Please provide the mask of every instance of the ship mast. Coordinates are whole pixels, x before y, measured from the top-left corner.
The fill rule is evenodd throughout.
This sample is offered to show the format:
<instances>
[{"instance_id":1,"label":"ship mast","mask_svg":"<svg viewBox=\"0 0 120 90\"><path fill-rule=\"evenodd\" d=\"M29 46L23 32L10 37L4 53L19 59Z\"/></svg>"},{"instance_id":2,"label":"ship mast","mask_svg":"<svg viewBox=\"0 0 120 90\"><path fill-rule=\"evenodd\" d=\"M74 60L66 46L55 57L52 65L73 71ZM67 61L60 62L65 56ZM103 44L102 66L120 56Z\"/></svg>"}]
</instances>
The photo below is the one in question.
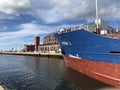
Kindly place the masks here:
<instances>
[{"instance_id":1,"label":"ship mast","mask_svg":"<svg viewBox=\"0 0 120 90\"><path fill-rule=\"evenodd\" d=\"M99 21L98 12L98 0L96 0L96 33L99 34L100 34L99 26L99 22L98 19Z\"/></svg>"}]
</instances>

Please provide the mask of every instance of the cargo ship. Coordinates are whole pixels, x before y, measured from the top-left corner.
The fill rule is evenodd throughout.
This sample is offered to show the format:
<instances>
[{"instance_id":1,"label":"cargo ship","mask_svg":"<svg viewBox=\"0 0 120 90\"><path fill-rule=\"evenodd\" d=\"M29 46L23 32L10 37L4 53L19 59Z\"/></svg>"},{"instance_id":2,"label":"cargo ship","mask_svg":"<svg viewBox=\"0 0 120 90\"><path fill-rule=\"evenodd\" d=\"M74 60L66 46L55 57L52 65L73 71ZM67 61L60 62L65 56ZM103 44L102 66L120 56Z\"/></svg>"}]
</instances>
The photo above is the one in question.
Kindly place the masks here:
<instances>
[{"instance_id":1,"label":"cargo ship","mask_svg":"<svg viewBox=\"0 0 120 90\"><path fill-rule=\"evenodd\" d=\"M120 39L118 38L109 37L101 35L100 36L100 31L98 25L97 25L96 29L96 33L91 32L84 29L80 29L72 30L73 29L66 30L62 30L54 34L58 41L61 48L64 59L66 66L75 70L81 73L98 80L110 85L120 88ZM96 14L96 16L98 20L98 15ZM96 8L96 13L97 13L97 6ZM96 1L96 7L97 5L97 0Z\"/></svg>"}]
</instances>

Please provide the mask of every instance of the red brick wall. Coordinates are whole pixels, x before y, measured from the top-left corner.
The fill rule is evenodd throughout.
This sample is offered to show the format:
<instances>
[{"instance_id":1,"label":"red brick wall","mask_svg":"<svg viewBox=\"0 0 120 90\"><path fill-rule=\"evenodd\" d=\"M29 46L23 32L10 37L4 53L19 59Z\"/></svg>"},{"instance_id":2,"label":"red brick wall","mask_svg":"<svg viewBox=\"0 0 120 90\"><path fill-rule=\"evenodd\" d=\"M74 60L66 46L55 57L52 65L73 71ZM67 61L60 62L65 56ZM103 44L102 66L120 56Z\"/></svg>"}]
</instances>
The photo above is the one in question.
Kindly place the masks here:
<instances>
[{"instance_id":1,"label":"red brick wall","mask_svg":"<svg viewBox=\"0 0 120 90\"><path fill-rule=\"evenodd\" d=\"M36 49L34 47L36 46L33 45L24 45L25 52L32 52Z\"/></svg>"},{"instance_id":2,"label":"red brick wall","mask_svg":"<svg viewBox=\"0 0 120 90\"><path fill-rule=\"evenodd\" d=\"M48 37L44 38L44 43L42 43L46 45L51 44L57 44L57 41L55 37L51 36L52 37Z\"/></svg>"},{"instance_id":3,"label":"red brick wall","mask_svg":"<svg viewBox=\"0 0 120 90\"><path fill-rule=\"evenodd\" d=\"M40 44L40 37L39 36L35 36L34 39L35 51L38 51L38 47Z\"/></svg>"}]
</instances>

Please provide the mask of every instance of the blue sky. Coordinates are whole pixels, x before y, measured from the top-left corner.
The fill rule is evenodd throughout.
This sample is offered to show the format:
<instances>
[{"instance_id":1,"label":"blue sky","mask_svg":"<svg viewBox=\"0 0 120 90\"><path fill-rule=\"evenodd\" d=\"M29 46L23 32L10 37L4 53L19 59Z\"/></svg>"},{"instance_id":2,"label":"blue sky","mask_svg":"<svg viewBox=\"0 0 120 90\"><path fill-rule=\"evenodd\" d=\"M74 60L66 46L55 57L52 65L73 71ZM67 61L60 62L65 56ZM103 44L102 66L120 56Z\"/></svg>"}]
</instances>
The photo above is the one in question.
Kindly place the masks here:
<instances>
[{"instance_id":1,"label":"blue sky","mask_svg":"<svg viewBox=\"0 0 120 90\"><path fill-rule=\"evenodd\" d=\"M22 48L23 48L24 44L33 44L33 38L36 33L39 33L41 37L41 39L46 35L52 32L55 32L65 27L70 27L77 26L83 24L87 24L94 21L95 19L95 0L0 0L0 50L10 50L13 48L18 50ZM99 16L104 19L112 26L116 28L119 28L120 16L120 0L98 0L99 2Z\"/></svg>"}]
</instances>

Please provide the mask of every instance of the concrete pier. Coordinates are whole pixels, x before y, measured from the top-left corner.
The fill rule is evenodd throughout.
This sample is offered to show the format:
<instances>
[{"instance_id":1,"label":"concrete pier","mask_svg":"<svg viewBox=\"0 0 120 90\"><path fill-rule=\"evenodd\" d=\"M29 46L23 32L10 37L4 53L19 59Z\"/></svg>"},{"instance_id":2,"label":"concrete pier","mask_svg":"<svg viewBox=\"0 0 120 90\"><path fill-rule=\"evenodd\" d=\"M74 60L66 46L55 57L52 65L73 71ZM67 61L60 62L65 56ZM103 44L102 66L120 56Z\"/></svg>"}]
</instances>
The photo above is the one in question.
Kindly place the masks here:
<instances>
[{"instance_id":1,"label":"concrete pier","mask_svg":"<svg viewBox=\"0 0 120 90\"><path fill-rule=\"evenodd\" d=\"M46 57L50 58L48 57L57 58L63 58L61 53L47 53L33 52L0 52L0 54L14 55L18 55L31 56L35 56Z\"/></svg>"}]
</instances>

